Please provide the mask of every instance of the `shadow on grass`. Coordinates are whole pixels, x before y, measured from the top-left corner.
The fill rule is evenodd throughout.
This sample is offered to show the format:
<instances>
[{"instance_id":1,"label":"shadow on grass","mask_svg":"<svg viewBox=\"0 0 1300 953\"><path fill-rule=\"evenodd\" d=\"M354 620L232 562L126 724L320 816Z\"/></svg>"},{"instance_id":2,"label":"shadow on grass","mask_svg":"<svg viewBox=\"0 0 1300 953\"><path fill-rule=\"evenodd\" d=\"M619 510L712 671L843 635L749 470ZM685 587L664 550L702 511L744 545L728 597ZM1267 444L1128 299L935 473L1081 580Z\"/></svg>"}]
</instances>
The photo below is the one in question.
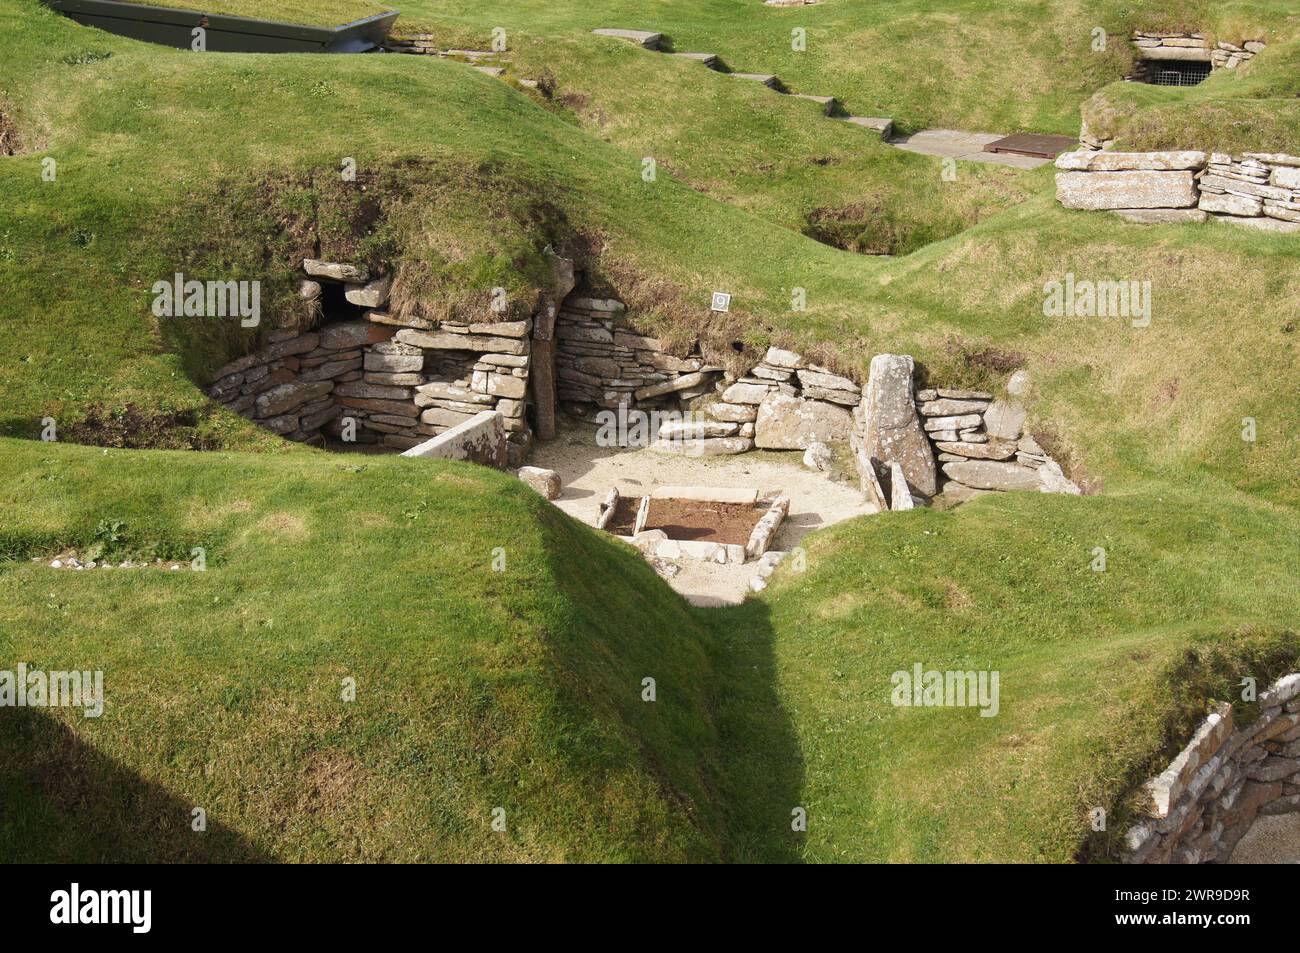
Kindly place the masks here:
<instances>
[{"instance_id":1,"label":"shadow on grass","mask_svg":"<svg viewBox=\"0 0 1300 953\"><path fill-rule=\"evenodd\" d=\"M549 563L572 611L565 627L548 638L570 697L571 709L585 720L597 711L618 721L627 742L617 763L656 779L665 802L674 807L673 830L664 834L674 847L651 846L639 860L681 859L690 861L799 862L801 836L792 830L792 811L800 805L805 770L796 735L776 691L773 631L765 603L758 602L727 609L696 609L671 590L637 552L573 521L539 498L534 504L540 520L554 527L546 536ZM655 678L658 697L649 705L642 694L644 676Z\"/></svg>"},{"instance_id":2,"label":"shadow on grass","mask_svg":"<svg viewBox=\"0 0 1300 953\"><path fill-rule=\"evenodd\" d=\"M238 833L208 818L206 832L191 831L191 806L95 750L66 725L38 708L0 708L0 843L0 863L157 863L268 862L275 860Z\"/></svg>"},{"instance_id":3,"label":"shadow on grass","mask_svg":"<svg viewBox=\"0 0 1300 953\"><path fill-rule=\"evenodd\" d=\"M724 859L730 862L801 863L801 842L805 835L793 830L796 809L803 807L804 764L793 723L782 704L777 690L773 632L767 604L752 600L739 606L696 610L715 633L709 648L715 675L713 716L718 733L720 782L719 791Z\"/></svg>"}]
</instances>

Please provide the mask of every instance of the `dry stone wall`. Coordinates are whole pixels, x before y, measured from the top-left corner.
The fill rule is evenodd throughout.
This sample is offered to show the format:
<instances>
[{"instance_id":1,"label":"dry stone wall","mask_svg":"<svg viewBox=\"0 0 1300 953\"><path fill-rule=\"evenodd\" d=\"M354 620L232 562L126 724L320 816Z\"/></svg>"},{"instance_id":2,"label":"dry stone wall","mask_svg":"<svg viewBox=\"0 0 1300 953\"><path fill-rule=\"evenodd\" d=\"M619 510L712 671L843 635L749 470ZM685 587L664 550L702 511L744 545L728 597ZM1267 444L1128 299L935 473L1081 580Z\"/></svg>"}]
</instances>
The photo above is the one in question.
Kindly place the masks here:
<instances>
[{"instance_id":1,"label":"dry stone wall","mask_svg":"<svg viewBox=\"0 0 1300 953\"><path fill-rule=\"evenodd\" d=\"M1141 793L1146 818L1131 826L1125 836L1124 863L1224 863L1257 817L1300 811L1300 672L1284 676L1258 697L1259 718L1238 727L1234 724L1234 705L1223 703L1200 724L1189 743L1160 775L1144 783Z\"/></svg>"},{"instance_id":2,"label":"dry stone wall","mask_svg":"<svg viewBox=\"0 0 1300 953\"><path fill-rule=\"evenodd\" d=\"M1162 61L1206 62L1214 69L1235 69L1265 49L1266 45L1262 38L1241 39L1237 43L1219 39L1212 44L1203 33L1135 31L1132 41L1139 63L1139 72L1130 78L1143 79L1145 75L1141 68L1145 64L1157 64Z\"/></svg>"},{"instance_id":3,"label":"dry stone wall","mask_svg":"<svg viewBox=\"0 0 1300 953\"><path fill-rule=\"evenodd\" d=\"M795 352L775 347L741 377L705 360L697 340L686 356L673 355L665 342L636 330L619 300L568 294L576 283L571 263L554 256L558 305L547 301L532 319L471 323L404 318L386 310L392 281L352 265L308 260L299 294L308 300L321 300L325 284L337 284L360 318L326 323L315 331L271 331L268 346L218 369L208 393L231 409L295 440L323 443L351 431L351 440L424 455L447 444L429 438L475 431L490 415L506 437L506 465L523 465L537 428L544 439L553 436L556 401L579 417L598 410L672 410L652 437L654 450L695 456L743 453L755 449L802 451L821 470L831 455L826 445L847 441L854 450L864 492L881 510L925 503L941 491L958 502L989 491L1020 489L1078 493L1030 435L1022 432L1026 412L1012 397L996 401L991 393L946 389L914 390L915 363L906 354L874 357L867 386L812 362Z\"/></svg>"},{"instance_id":4,"label":"dry stone wall","mask_svg":"<svg viewBox=\"0 0 1300 953\"><path fill-rule=\"evenodd\" d=\"M915 391L913 358L905 355L879 355L873 359L867 386L820 366L792 351L773 347L746 373L738 377L706 361L697 343L685 358L668 354L663 341L644 335L629 323L621 301L577 296L564 302L558 317L556 365L560 400L576 416L588 416L594 410L672 409L691 416L663 421L651 446L657 451L693 456L732 455L756 449L808 451L815 462L828 454L824 445L848 441L854 453L864 494L882 510L925 503L941 492L957 503L986 492L1017 489L1078 494L1079 490L1024 428L1026 411L1016 398L1026 385L1024 374L1011 380L1008 397L996 401L991 393L946 389Z\"/></svg>"},{"instance_id":5,"label":"dry stone wall","mask_svg":"<svg viewBox=\"0 0 1300 953\"><path fill-rule=\"evenodd\" d=\"M635 332L625 321L626 307L617 300L577 296L564 300L556 322L557 353L555 358L558 396L562 402L580 411L584 404L607 410L622 407L671 407L712 392L716 381L722 376L722 367L707 364L695 348L692 355L680 359L667 352L664 341Z\"/></svg>"},{"instance_id":6,"label":"dry stone wall","mask_svg":"<svg viewBox=\"0 0 1300 953\"><path fill-rule=\"evenodd\" d=\"M558 344L556 359L559 396L564 406L579 416L587 416L591 409L670 410L695 413L694 419L667 421L657 433L654 449L667 453L713 455L742 453L756 448L803 450L814 444L848 439L853 425L850 409L862 399L860 385L806 361L798 354L771 347L764 360L740 378L705 360L697 342L685 358L671 354L662 340L642 334L626 322L625 308L619 301L581 297L566 301L559 314L556 333Z\"/></svg>"},{"instance_id":7,"label":"dry stone wall","mask_svg":"<svg viewBox=\"0 0 1300 953\"><path fill-rule=\"evenodd\" d=\"M996 398L991 392L942 388L914 389L914 364L910 356L885 354L873 358L864 397L855 416L853 447L863 491L883 508L908 509L940 494L946 502L959 503L989 492L1020 490L1074 494L1081 492L1026 429L1027 410L1021 400L1028 392L1028 377L1022 370L1011 376L1004 397Z\"/></svg>"},{"instance_id":8,"label":"dry stone wall","mask_svg":"<svg viewBox=\"0 0 1300 953\"><path fill-rule=\"evenodd\" d=\"M306 260L299 295L308 300L320 300L325 284L341 285L344 296L362 317L326 323L314 331L276 330L268 334L268 346L219 368L207 392L232 410L296 441L319 442L343 436L345 418L355 422L353 440L404 451L465 423L484 411L500 412L514 466L522 462L533 439L527 416L533 320L473 323L408 320L386 311L391 281L385 276L371 279L364 269L352 265Z\"/></svg>"},{"instance_id":9,"label":"dry stone wall","mask_svg":"<svg viewBox=\"0 0 1300 953\"><path fill-rule=\"evenodd\" d=\"M1245 227L1281 232L1300 232L1300 157L1282 154L1246 153L1237 158L1229 154L1186 151L1127 153L1099 150L1081 150L1057 156L1057 200L1068 209L1111 210L1129 220L1144 223L1205 220L1213 218Z\"/></svg>"}]
</instances>

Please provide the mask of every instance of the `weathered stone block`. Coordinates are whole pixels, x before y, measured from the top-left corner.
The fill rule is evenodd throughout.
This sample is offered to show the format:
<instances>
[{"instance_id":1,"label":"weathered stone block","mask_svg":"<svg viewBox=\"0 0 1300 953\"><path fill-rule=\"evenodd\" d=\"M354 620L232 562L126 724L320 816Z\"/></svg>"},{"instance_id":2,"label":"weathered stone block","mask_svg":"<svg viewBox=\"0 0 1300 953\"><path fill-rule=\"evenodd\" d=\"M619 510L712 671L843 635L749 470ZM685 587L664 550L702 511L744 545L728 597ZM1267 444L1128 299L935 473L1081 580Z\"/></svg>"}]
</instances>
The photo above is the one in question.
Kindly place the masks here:
<instances>
[{"instance_id":1,"label":"weathered stone block","mask_svg":"<svg viewBox=\"0 0 1300 953\"><path fill-rule=\"evenodd\" d=\"M360 266L309 259L304 259L303 268L310 277L321 277L340 282L364 282L368 280L369 274L365 266Z\"/></svg>"},{"instance_id":2,"label":"weathered stone block","mask_svg":"<svg viewBox=\"0 0 1300 953\"><path fill-rule=\"evenodd\" d=\"M725 403L734 404L759 404L771 393L771 388L765 384L737 382L728 387L723 393L722 398Z\"/></svg>"},{"instance_id":3,"label":"weathered stone block","mask_svg":"<svg viewBox=\"0 0 1300 953\"><path fill-rule=\"evenodd\" d=\"M375 385L362 382L351 382L337 385L335 392L338 396L353 398L394 400L406 400L412 396L412 388Z\"/></svg>"},{"instance_id":4,"label":"weathered stone block","mask_svg":"<svg viewBox=\"0 0 1300 953\"><path fill-rule=\"evenodd\" d=\"M755 421L757 417L757 407L752 404L734 404L723 402L716 402L708 406L707 411L714 419L725 422L738 423L747 423Z\"/></svg>"},{"instance_id":5,"label":"weathered stone block","mask_svg":"<svg viewBox=\"0 0 1300 953\"><path fill-rule=\"evenodd\" d=\"M525 466L518 469L518 477L548 500L555 500L562 494L562 483L560 475L553 470L529 466Z\"/></svg>"},{"instance_id":6,"label":"weathered stone block","mask_svg":"<svg viewBox=\"0 0 1300 953\"><path fill-rule=\"evenodd\" d=\"M405 328L396 332L396 341L423 348L438 350L461 350L482 352L495 352L514 355L522 355L528 353L528 340L445 331L431 332Z\"/></svg>"},{"instance_id":7,"label":"weathered stone block","mask_svg":"<svg viewBox=\"0 0 1300 953\"><path fill-rule=\"evenodd\" d=\"M285 414L295 408L324 396L334 389L333 381L319 381L311 382L297 381L276 386L258 396L255 404L257 417L266 418Z\"/></svg>"},{"instance_id":8,"label":"weathered stone block","mask_svg":"<svg viewBox=\"0 0 1300 953\"><path fill-rule=\"evenodd\" d=\"M757 415L755 444L760 448L805 450L813 442L829 442L848 439L852 428L852 415L844 408L825 402L792 397L782 394L771 394L761 402Z\"/></svg>"},{"instance_id":9,"label":"weathered stone block","mask_svg":"<svg viewBox=\"0 0 1300 953\"><path fill-rule=\"evenodd\" d=\"M950 441L936 442L935 447L942 452L956 455L966 458L1000 461L1007 460L1016 455L1017 449L1017 442L998 439L979 443L964 441L948 442Z\"/></svg>"},{"instance_id":10,"label":"weathered stone block","mask_svg":"<svg viewBox=\"0 0 1300 953\"><path fill-rule=\"evenodd\" d=\"M1036 470L1022 467L1016 464L989 460L968 460L970 461L945 463L942 468L947 477L972 488L1003 491L1022 490L1038 490L1041 486L1041 480Z\"/></svg>"},{"instance_id":11,"label":"weathered stone block","mask_svg":"<svg viewBox=\"0 0 1300 953\"><path fill-rule=\"evenodd\" d=\"M388 303L392 282L392 278L388 276L382 276L368 282L362 283L349 283L345 290L345 297L347 301L360 307L369 308L380 308Z\"/></svg>"},{"instance_id":12,"label":"weathered stone block","mask_svg":"<svg viewBox=\"0 0 1300 953\"><path fill-rule=\"evenodd\" d=\"M1079 150L1060 154L1055 161L1056 168L1065 171L1161 171L1200 170L1206 166L1208 157L1204 151L1164 151L1137 153L1127 152Z\"/></svg>"},{"instance_id":13,"label":"weathered stone block","mask_svg":"<svg viewBox=\"0 0 1300 953\"><path fill-rule=\"evenodd\" d=\"M433 459L464 460L504 470L508 459L508 450L503 416L495 411L485 411L429 440L420 443L404 452L401 456Z\"/></svg>"},{"instance_id":14,"label":"weathered stone block","mask_svg":"<svg viewBox=\"0 0 1300 953\"><path fill-rule=\"evenodd\" d=\"M1201 192L1199 204L1199 210L1209 213L1217 213L1249 217L1261 215L1263 210L1263 201L1259 198L1225 193Z\"/></svg>"},{"instance_id":15,"label":"weathered stone block","mask_svg":"<svg viewBox=\"0 0 1300 953\"><path fill-rule=\"evenodd\" d=\"M1191 171L1116 171L1112 172L1061 172L1056 175L1058 201L1067 208L1090 210L1152 208L1187 208L1197 205L1197 191Z\"/></svg>"}]
</instances>

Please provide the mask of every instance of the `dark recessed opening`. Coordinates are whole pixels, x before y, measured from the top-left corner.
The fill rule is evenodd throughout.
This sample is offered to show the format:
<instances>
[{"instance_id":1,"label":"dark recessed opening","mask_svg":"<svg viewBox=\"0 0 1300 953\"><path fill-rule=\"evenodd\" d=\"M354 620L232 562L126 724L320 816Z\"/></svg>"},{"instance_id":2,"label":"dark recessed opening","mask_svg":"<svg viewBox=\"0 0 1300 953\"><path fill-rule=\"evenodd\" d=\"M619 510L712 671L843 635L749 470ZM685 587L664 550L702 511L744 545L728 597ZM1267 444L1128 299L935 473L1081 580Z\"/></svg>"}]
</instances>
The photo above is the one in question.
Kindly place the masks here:
<instances>
[{"instance_id":1,"label":"dark recessed opening","mask_svg":"<svg viewBox=\"0 0 1300 953\"><path fill-rule=\"evenodd\" d=\"M1154 85L1184 87L1197 85L1205 80L1211 74L1211 64L1207 62L1175 60L1158 60L1144 63L1137 78L1142 82Z\"/></svg>"}]
</instances>

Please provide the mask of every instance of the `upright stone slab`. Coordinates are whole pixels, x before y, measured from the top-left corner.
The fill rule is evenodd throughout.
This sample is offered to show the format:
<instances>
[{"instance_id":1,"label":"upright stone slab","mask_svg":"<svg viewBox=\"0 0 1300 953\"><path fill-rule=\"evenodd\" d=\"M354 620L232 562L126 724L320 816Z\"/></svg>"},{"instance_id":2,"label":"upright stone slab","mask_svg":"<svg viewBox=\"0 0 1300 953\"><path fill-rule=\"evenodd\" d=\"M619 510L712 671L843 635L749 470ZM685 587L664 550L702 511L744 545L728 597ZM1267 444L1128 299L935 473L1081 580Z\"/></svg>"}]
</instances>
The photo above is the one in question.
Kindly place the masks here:
<instances>
[{"instance_id":1,"label":"upright stone slab","mask_svg":"<svg viewBox=\"0 0 1300 953\"><path fill-rule=\"evenodd\" d=\"M507 467L507 443L503 417L499 412L487 410L442 434L406 450L401 456L432 459L463 460L502 470Z\"/></svg>"},{"instance_id":2,"label":"upright stone slab","mask_svg":"<svg viewBox=\"0 0 1300 953\"><path fill-rule=\"evenodd\" d=\"M553 286L534 319L532 334L532 362L529 372L529 384L534 413L535 432L538 439L545 440L554 439L556 432L556 408L557 400L555 327L560 305L576 286L576 278L573 260L557 255L549 246L544 253L552 265Z\"/></svg>"},{"instance_id":3,"label":"upright stone slab","mask_svg":"<svg viewBox=\"0 0 1300 953\"><path fill-rule=\"evenodd\" d=\"M914 360L908 355L881 354L874 357L871 362L868 382L863 402L866 427L863 445L869 458L885 464L897 461L911 490L928 498L937 493L937 476L934 455L916 408L913 390Z\"/></svg>"},{"instance_id":4,"label":"upright stone slab","mask_svg":"<svg viewBox=\"0 0 1300 953\"><path fill-rule=\"evenodd\" d=\"M556 408L557 396L555 370L555 342L553 338L533 338L532 363L529 374L529 386L534 412L536 435L540 440L552 440L556 434Z\"/></svg>"}]
</instances>

